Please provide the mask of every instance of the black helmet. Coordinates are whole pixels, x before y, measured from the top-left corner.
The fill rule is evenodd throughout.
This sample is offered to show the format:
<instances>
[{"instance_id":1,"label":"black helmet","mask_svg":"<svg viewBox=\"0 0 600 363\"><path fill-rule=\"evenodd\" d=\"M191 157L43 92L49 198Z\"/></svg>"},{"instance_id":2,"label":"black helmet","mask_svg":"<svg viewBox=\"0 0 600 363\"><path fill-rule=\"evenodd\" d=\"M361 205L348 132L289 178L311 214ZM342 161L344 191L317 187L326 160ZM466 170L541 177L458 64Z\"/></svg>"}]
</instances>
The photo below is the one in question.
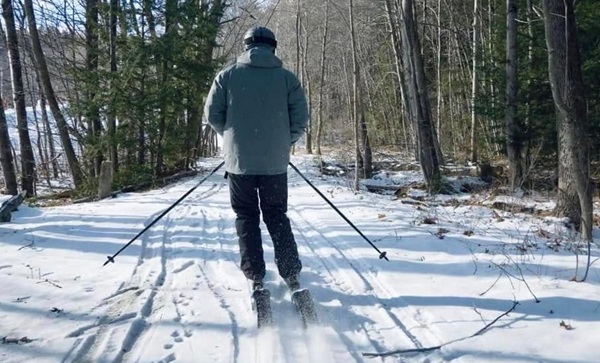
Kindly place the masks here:
<instances>
[{"instance_id":1,"label":"black helmet","mask_svg":"<svg viewBox=\"0 0 600 363\"><path fill-rule=\"evenodd\" d=\"M256 26L251 28L245 33L243 41L247 49L248 49L255 45L261 44L270 46L276 49L277 43L274 33L268 28L259 26Z\"/></svg>"}]
</instances>

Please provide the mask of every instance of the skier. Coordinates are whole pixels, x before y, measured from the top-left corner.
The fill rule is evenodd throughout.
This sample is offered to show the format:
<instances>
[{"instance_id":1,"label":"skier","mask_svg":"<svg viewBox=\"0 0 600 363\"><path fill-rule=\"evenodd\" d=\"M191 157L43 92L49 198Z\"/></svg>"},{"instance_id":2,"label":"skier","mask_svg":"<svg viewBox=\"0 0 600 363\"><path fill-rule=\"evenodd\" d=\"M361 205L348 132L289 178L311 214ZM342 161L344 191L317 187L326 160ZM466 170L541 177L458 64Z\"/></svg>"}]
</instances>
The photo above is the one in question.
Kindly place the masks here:
<instances>
[{"instance_id":1,"label":"skier","mask_svg":"<svg viewBox=\"0 0 600 363\"><path fill-rule=\"evenodd\" d=\"M308 120L308 112L305 94L297 77L290 71L282 67L282 62L275 54L277 43L274 33L266 27L252 27L245 33L243 41L245 49L236 62L218 73L213 82L204 107L204 115L210 125L223 139L226 173L229 183L231 207L236 214L236 226L241 257L241 268L246 278L252 280L254 290L262 289L265 272L265 262L259 225L261 212L274 246L276 264L280 275L292 291L300 289L298 277L302 267L293 233L287 215L288 194L287 171L292 146L304 133Z\"/></svg>"}]
</instances>

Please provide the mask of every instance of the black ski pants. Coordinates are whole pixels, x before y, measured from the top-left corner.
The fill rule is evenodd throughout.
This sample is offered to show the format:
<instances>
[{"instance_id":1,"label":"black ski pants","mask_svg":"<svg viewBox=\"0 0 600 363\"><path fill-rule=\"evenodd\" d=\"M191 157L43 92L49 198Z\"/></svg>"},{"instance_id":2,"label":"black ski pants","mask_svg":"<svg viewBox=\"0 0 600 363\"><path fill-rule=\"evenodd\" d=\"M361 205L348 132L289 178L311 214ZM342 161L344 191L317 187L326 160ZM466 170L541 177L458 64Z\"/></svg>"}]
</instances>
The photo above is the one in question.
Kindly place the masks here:
<instances>
[{"instance_id":1,"label":"black ski pants","mask_svg":"<svg viewBox=\"0 0 600 363\"><path fill-rule=\"evenodd\" d=\"M259 224L261 212L274 246L275 260L280 276L286 278L299 273L302 267L296 244L287 215L288 192L287 173L275 175L248 175L228 174L231 204L237 217L235 222L241 257L241 270L248 279L262 279L265 275L265 267L264 254Z\"/></svg>"}]
</instances>

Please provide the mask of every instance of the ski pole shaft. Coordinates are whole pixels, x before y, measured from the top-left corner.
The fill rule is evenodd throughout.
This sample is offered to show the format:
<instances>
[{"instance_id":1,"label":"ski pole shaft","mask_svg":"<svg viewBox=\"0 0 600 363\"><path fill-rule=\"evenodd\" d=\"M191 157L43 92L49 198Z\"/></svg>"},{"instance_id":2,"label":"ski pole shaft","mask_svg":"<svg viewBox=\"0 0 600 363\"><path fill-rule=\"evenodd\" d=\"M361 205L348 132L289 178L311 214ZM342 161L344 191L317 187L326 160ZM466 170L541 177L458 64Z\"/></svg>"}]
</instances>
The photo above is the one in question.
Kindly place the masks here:
<instances>
[{"instance_id":1,"label":"ski pole shaft","mask_svg":"<svg viewBox=\"0 0 600 363\"><path fill-rule=\"evenodd\" d=\"M224 160L205 177L193 187L183 195L175 202L171 206L165 210L158 216L148 225L136 235L126 244L114 254L111 256L107 256L107 261L102 265L105 266L110 262L115 263L114 258L122 252L127 248L138 238L149 229L163 217L168 213L182 201L190 194L199 186L215 173L224 165Z\"/></svg>"},{"instance_id":2,"label":"ski pole shaft","mask_svg":"<svg viewBox=\"0 0 600 363\"><path fill-rule=\"evenodd\" d=\"M386 255L387 253L379 250L360 230L340 211L329 199L308 180L293 163L290 162L289 165L311 186L313 190L323 198L347 223L367 242L379 253L379 258L389 261Z\"/></svg>"}]
</instances>

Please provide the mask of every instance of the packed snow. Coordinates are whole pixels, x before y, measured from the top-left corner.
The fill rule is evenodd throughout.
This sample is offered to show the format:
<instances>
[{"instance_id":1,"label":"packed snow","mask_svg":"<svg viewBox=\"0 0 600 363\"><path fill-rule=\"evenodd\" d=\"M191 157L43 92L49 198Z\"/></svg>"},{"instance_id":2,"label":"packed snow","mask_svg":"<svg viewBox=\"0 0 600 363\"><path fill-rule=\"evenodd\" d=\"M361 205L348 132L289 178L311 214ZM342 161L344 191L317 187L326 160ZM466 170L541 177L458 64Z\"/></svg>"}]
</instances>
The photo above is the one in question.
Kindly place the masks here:
<instances>
[{"instance_id":1,"label":"packed snow","mask_svg":"<svg viewBox=\"0 0 600 363\"><path fill-rule=\"evenodd\" d=\"M310 290L317 305L320 324L304 330L290 300L290 294L276 272L271 241L263 225L263 236L268 272L265 286L271 290L274 326L258 331L251 301L251 287L240 271L237 241L226 180L221 169L196 188L194 192L106 266L105 261L204 177L190 178L157 190L125 194L97 202L42 208L21 206L10 223L0 224L0 339L0 361L5 363L104 362L320 362L599 362L600 350L597 334L600 328L600 269L595 262L600 254L596 246L591 247L591 266L584 282L579 282L586 272L587 250L559 219L494 210L485 198L464 194L423 198L422 194L399 198L390 193L353 192L352 181L343 176L322 176L313 156L295 155L292 162L390 260L379 259L379 254L293 170L289 170L289 214L303 263L301 284ZM418 179L418 172L380 172L369 184L399 185ZM221 162L218 158L201 160L206 174ZM368 356L413 349L422 350L377 357Z\"/></svg>"}]
</instances>

